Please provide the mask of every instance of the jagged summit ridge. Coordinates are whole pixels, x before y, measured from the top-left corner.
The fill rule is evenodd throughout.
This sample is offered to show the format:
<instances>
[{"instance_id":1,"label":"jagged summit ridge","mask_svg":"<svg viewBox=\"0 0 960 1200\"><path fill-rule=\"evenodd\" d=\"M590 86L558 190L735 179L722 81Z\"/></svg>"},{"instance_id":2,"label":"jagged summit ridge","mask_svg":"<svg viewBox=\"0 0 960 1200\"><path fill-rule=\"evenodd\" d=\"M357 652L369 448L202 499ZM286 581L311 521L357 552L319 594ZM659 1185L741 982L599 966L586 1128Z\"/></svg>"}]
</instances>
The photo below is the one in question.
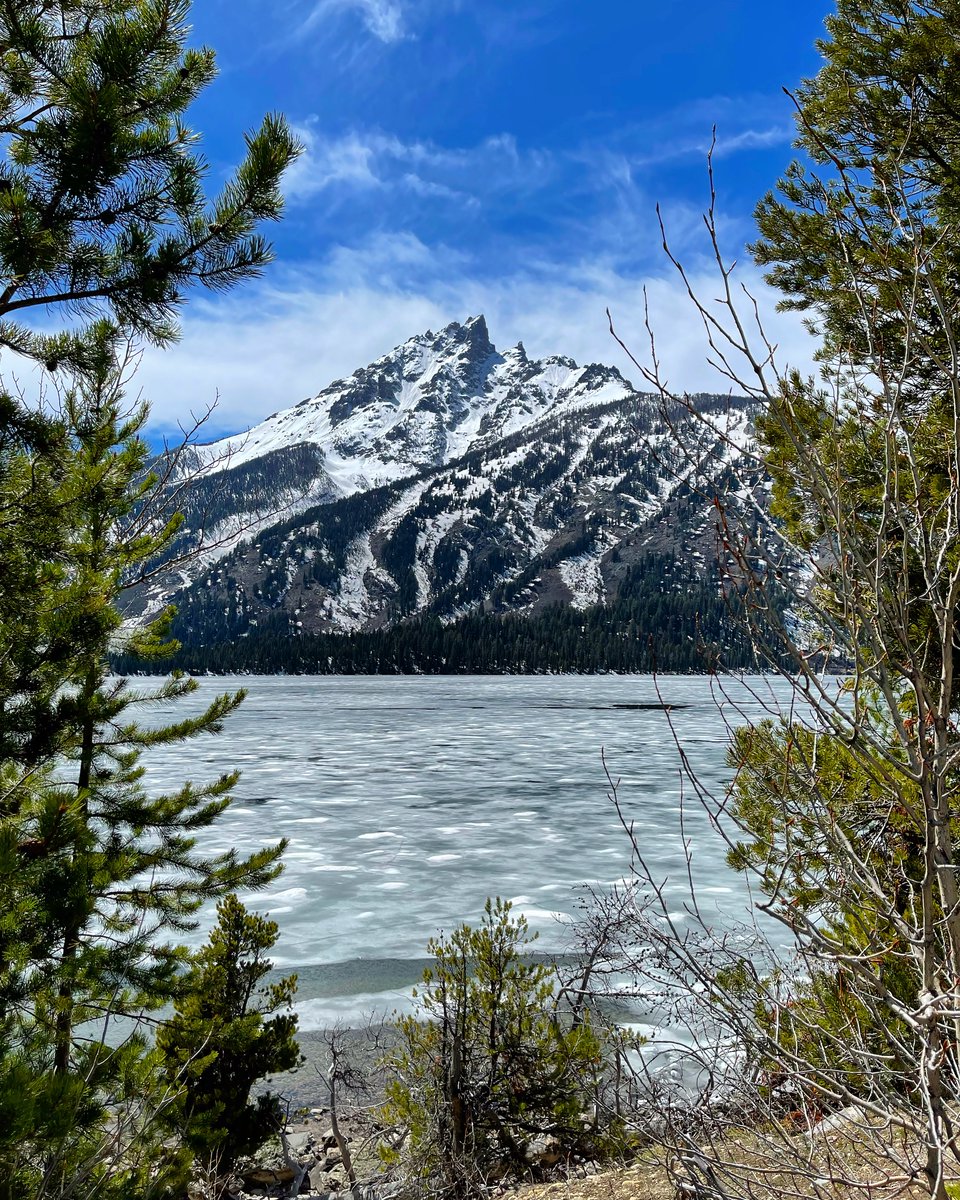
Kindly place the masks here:
<instances>
[{"instance_id":1,"label":"jagged summit ridge","mask_svg":"<svg viewBox=\"0 0 960 1200\"><path fill-rule=\"evenodd\" d=\"M240 465L272 452L309 444L320 449L324 471L321 488L340 497L448 462L478 445L513 432L561 407L575 408L586 399L596 402L598 388L609 387L611 398L628 394L632 386L613 368L594 365L582 368L562 355L531 361L521 343L501 354L492 342L483 314L461 322L452 322L437 333L430 330L415 336L347 378L334 381L316 395L272 415L245 434L221 440L203 448L204 469L211 473Z\"/></svg>"},{"instance_id":2,"label":"jagged summit ridge","mask_svg":"<svg viewBox=\"0 0 960 1200\"><path fill-rule=\"evenodd\" d=\"M664 417L659 397L638 393L616 369L599 364L581 366L566 356L532 359L521 343L501 352L494 344L482 315L418 335L299 404L274 414L247 434L198 448L198 470L178 498L187 517L171 571L155 576L137 598L140 613L150 613L172 600L179 609L178 634L186 644L208 644L269 631L287 634L376 630L424 617L450 622L474 612L542 613L554 605L630 604L636 582L680 563L684 571L703 572L717 552L713 509L685 481L690 468L678 451L676 421L690 420L704 446L703 466L725 491L724 474L750 434L751 404L731 397L698 397L697 408L714 413L726 428L714 447L698 415Z\"/></svg>"}]
</instances>

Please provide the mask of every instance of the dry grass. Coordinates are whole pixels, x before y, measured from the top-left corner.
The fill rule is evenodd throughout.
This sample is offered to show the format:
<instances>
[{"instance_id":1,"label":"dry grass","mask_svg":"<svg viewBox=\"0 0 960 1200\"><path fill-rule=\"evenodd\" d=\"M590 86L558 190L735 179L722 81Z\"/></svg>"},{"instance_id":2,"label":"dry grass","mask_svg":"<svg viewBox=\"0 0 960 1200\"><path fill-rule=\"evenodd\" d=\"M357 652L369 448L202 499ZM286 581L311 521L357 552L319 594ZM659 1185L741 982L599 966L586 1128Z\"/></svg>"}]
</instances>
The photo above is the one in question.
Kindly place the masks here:
<instances>
[{"instance_id":1,"label":"dry grass","mask_svg":"<svg viewBox=\"0 0 960 1200\"><path fill-rule=\"evenodd\" d=\"M572 1178L560 1182L523 1185L519 1190L520 1200L622 1200L674 1200L676 1192L664 1169L652 1162L639 1160L630 1165L581 1178Z\"/></svg>"},{"instance_id":2,"label":"dry grass","mask_svg":"<svg viewBox=\"0 0 960 1200\"><path fill-rule=\"evenodd\" d=\"M702 1157L714 1166L718 1191L703 1190L696 1195L744 1196L754 1200L926 1200L928 1193L919 1170L921 1158L915 1139L910 1146L903 1135L893 1136L865 1123L812 1137L799 1133L787 1138L768 1141L749 1130L731 1130ZM679 1194L662 1164L671 1155L662 1147L643 1154L634 1163L590 1176L549 1183L523 1185L519 1190L520 1200L677 1200ZM916 1170L917 1177L910 1179L911 1171Z\"/></svg>"}]
</instances>

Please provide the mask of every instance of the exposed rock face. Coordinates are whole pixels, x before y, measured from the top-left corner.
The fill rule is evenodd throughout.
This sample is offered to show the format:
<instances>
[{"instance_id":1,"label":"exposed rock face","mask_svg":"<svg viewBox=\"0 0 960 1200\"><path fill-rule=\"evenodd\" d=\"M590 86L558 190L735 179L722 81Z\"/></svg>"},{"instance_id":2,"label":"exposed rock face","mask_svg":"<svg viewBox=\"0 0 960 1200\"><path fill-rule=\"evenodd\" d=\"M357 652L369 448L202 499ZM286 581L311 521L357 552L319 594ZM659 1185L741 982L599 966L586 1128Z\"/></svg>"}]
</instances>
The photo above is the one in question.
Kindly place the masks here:
<instances>
[{"instance_id":1,"label":"exposed rock face","mask_svg":"<svg viewBox=\"0 0 960 1200\"><path fill-rule=\"evenodd\" d=\"M671 554L699 568L715 555L715 520L693 487L671 423L663 421L658 400L636 391L615 368L596 364L580 367L566 356L531 361L522 344L501 353L492 344L483 316L412 338L394 351L292 408L278 412L245 435L194 449L181 465L197 477L179 502L188 516L181 548L189 548L203 525L204 549L192 561L160 576L138 594L141 611L153 612L172 597L182 614L182 635L199 643L234 638L266 627L281 633L375 629L425 613L449 619L477 610L534 612L557 601L580 608L616 597L632 565L650 552ZM721 492L749 432L750 405L727 397L701 396L693 404L722 421L724 438L704 437L702 468ZM676 423L694 419L678 411Z\"/></svg>"}]
</instances>

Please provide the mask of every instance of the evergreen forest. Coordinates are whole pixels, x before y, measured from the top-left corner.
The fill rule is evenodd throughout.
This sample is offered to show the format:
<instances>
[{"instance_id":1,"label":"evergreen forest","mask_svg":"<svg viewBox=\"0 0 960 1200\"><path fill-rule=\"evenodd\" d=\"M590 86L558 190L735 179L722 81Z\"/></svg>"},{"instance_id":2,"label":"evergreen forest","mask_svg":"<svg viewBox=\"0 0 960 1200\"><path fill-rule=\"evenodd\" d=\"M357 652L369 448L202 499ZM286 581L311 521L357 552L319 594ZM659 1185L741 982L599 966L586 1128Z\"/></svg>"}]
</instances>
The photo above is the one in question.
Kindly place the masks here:
<instances>
[{"instance_id":1,"label":"evergreen forest","mask_svg":"<svg viewBox=\"0 0 960 1200\"><path fill-rule=\"evenodd\" d=\"M725 595L711 579L693 576L669 556L650 554L628 569L616 600L582 609L557 604L533 615L478 612L447 623L434 616L411 620L374 632L311 634L291 632L286 617L278 613L273 631L267 621L229 642L190 644L187 634L169 664L197 673L310 674L451 674L711 672L721 667L739 671L763 670L767 664L757 653L749 631L737 617L737 594ZM113 657L113 668L121 674L145 670L142 661L126 655Z\"/></svg>"}]
</instances>

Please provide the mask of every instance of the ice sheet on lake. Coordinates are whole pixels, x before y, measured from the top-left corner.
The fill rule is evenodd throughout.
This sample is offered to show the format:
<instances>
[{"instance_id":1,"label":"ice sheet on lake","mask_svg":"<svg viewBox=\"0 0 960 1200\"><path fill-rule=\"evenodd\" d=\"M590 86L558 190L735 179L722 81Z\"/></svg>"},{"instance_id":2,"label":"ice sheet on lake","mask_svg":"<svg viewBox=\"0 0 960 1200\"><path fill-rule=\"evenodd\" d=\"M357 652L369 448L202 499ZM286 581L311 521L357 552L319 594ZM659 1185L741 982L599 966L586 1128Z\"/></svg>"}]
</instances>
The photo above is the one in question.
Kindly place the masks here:
<instances>
[{"instance_id":1,"label":"ice sheet on lake","mask_svg":"<svg viewBox=\"0 0 960 1200\"><path fill-rule=\"evenodd\" d=\"M250 696L217 738L148 752L147 786L160 789L241 768L238 802L220 819L203 846L234 846L241 854L287 837L286 873L264 894L244 898L259 909L274 912L282 929L274 960L285 968L356 961L370 965L422 956L429 937L481 916L487 896L523 897L522 908L547 949L568 945L570 921L589 886L604 888L629 874L629 844L609 801L601 749L648 864L658 876L683 880L684 870L680 828L681 786L675 735L706 783L722 788L727 777L725 724L704 677L594 677L284 677L243 679ZM684 831L693 841L703 904L717 906L718 917L743 909L743 886L725 865L725 848L687 798ZM230 683L206 679L179 712L197 709ZM747 712L763 713L741 688L734 699ZM354 993L374 992L360 971ZM667 715L658 702L687 705Z\"/></svg>"}]
</instances>

